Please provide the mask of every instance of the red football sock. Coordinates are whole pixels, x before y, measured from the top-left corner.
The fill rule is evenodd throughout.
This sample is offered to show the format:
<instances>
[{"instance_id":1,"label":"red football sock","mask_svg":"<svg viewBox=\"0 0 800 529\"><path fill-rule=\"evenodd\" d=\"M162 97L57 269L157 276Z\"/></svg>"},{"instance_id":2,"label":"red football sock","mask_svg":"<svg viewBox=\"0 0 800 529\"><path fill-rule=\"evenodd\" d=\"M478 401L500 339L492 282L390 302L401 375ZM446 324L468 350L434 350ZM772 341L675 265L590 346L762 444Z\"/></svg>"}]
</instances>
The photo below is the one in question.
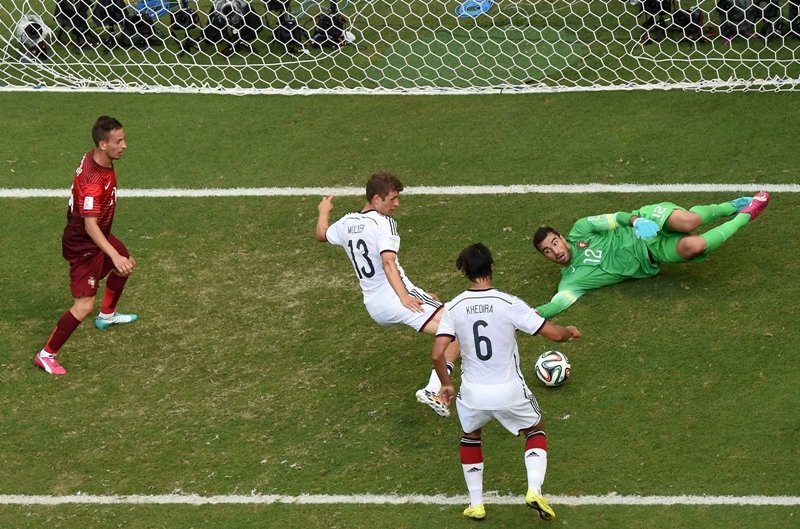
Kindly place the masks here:
<instances>
[{"instance_id":1,"label":"red football sock","mask_svg":"<svg viewBox=\"0 0 800 529\"><path fill-rule=\"evenodd\" d=\"M460 450L461 463L466 465L479 463L483 462L482 448L480 439L473 439L462 437L461 441Z\"/></svg>"},{"instance_id":2,"label":"red football sock","mask_svg":"<svg viewBox=\"0 0 800 529\"><path fill-rule=\"evenodd\" d=\"M541 430L540 430L529 433L525 442L525 448L526 452L529 450L536 448L541 449L547 451L547 439L546 434Z\"/></svg>"},{"instance_id":3,"label":"red football sock","mask_svg":"<svg viewBox=\"0 0 800 529\"><path fill-rule=\"evenodd\" d=\"M57 354L62 345L67 341L76 328L80 325L81 321L74 316L70 310L67 310L58 321L54 330L48 340L44 348L45 351L51 354Z\"/></svg>"},{"instance_id":4,"label":"red football sock","mask_svg":"<svg viewBox=\"0 0 800 529\"><path fill-rule=\"evenodd\" d=\"M127 278L111 272L106 281L106 287L101 306L101 312L105 314L113 314L123 291Z\"/></svg>"}]
</instances>

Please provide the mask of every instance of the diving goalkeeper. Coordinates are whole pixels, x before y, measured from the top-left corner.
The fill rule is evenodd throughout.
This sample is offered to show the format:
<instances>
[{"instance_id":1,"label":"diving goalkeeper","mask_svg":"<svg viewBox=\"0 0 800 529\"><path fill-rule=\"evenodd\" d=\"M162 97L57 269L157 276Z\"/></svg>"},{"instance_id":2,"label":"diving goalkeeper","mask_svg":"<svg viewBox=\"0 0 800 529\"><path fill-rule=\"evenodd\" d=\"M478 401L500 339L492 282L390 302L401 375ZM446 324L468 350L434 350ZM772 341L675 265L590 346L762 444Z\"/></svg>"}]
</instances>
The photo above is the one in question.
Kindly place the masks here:
<instances>
[{"instance_id":1,"label":"diving goalkeeper","mask_svg":"<svg viewBox=\"0 0 800 529\"><path fill-rule=\"evenodd\" d=\"M652 277L659 273L661 264L704 260L709 253L717 249L740 229L759 216L769 203L770 195L764 191L752 197L742 197L722 204L695 206L687 210L670 202L666 202L645 206L630 213L622 212L586 217L575 223L566 238L550 226L542 226L533 234L533 244L544 257L564 267L558 290L549 303L537 307L536 311L543 317L548 319L563 311L589 290L617 283L632 278L638 279ZM689 232L723 217L734 217L726 222L702 234L694 235Z\"/></svg>"}]
</instances>

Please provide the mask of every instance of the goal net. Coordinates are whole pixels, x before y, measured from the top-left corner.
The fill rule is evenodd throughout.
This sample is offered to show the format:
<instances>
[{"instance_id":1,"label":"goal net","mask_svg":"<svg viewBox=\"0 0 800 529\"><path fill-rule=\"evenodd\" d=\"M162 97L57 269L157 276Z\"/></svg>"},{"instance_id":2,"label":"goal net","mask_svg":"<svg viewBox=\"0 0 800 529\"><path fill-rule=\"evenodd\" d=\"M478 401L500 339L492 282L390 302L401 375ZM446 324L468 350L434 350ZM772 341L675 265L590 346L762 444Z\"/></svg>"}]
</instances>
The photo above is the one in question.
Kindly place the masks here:
<instances>
[{"instance_id":1,"label":"goal net","mask_svg":"<svg viewBox=\"0 0 800 529\"><path fill-rule=\"evenodd\" d=\"M426 93L523 92L673 88L709 90L794 89L800 81L798 0L702 0L696 5L684 5L674 0L240 0L3 0L0 4L0 90L106 90L235 93L316 93L321 92Z\"/></svg>"}]
</instances>

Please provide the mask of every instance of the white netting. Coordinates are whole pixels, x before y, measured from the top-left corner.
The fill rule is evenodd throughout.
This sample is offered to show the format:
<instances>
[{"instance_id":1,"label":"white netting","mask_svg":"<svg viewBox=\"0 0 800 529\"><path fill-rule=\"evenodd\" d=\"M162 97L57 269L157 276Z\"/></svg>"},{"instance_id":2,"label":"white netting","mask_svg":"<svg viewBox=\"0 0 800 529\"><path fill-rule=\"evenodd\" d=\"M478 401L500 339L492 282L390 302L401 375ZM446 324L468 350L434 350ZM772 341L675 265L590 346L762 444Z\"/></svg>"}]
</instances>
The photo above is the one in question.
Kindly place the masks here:
<instances>
[{"instance_id":1,"label":"white netting","mask_svg":"<svg viewBox=\"0 0 800 529\"><path fill-rule=\"evenodd\" d=\"M2 0L0 7L0 89L94 90L103 89L241 93L264 92L399 92L554 91L649 88L740 89L793 89L800 81L798 0L703 0L698 6L681 6L673 0L576 0L530 1L492 0L217 0L67 0Z\"/></svg>"}]
</instances>

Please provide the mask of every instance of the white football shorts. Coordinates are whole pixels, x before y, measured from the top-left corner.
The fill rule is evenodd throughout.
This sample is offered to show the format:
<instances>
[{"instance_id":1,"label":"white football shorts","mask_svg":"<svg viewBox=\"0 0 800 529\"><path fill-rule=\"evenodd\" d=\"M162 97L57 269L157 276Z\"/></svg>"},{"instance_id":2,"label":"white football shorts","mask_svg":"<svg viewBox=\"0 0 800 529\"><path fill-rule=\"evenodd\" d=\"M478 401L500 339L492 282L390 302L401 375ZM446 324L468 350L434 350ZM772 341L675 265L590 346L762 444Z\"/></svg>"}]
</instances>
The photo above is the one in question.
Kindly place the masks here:
<instances>
[{"instance_id":1,"label":"white football shorts","mask_svg":"<svg viewBox=\"0 0 800 529\"><path fill-rule=\"evenodd\" d=\"M422 312L415 312L403 306L394 291L389 287L384 294L371 297L370 301L365 301L366 308L373 320L384 326L404 324L413 328L417 331L421 331L443 305L423 290L415 287L409 290L411 295L423 301Z\"/></svg>"},{"instance_id":2,"label":"white football shorts","mask_svg":"<svg viewBox=\"0 0 800 529\"><path fill-rule=\"evenodd\" d=\"M520 431L540 423L541 417L538 404L532 394L529 400L523 401L508 408L497 410L480 410L471 408L462 402L460 398L456 399L457 411L463 432L470 433L482 428L493 419L497 420L501 425L514 435L518 435Z\"/></svg>"}]
</instances>

